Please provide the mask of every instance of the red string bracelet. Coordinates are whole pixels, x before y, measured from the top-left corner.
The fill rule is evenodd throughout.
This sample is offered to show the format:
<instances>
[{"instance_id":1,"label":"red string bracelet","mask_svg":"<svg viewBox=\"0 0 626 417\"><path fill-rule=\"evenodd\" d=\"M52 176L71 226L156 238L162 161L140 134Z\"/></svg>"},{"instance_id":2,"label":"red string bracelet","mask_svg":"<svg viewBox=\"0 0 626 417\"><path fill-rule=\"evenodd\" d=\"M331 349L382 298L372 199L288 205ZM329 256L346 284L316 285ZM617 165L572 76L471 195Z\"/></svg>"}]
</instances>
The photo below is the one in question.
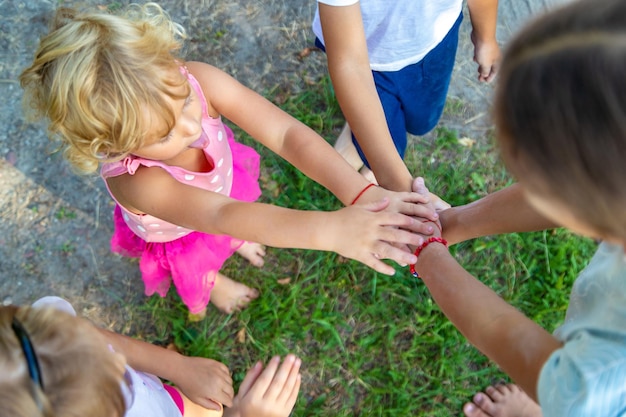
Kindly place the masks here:
<instances>
[{"instance_id":1,"label":"red string bracelet","mask_svg":"<svg viewBox=\"0 0 626 417\"><path fill-rule=\"evenodd\" d=\"M370 183L359 192L352 202L351 205L354 205L361 196L370 188L376 185L377 184L371 183Z\"/></svg>"},{"instance_id":2,"label":"red string bracelet","mask_svg":"<svg viewBox=\"0 0 626 417\"><path fill-rule=\"evenodd\" d=\"M431 237L429 238L423 242L421 246L417 247L414 253L416 257L418 257L422 250L426 247L431 243L435 242L440 243L447 247L448 243L446 240L441 237ZM419 275L415 269L415 264L411 264L410 267L410 271L413 276L419 279Z\"/></svg>"}]
</instances>

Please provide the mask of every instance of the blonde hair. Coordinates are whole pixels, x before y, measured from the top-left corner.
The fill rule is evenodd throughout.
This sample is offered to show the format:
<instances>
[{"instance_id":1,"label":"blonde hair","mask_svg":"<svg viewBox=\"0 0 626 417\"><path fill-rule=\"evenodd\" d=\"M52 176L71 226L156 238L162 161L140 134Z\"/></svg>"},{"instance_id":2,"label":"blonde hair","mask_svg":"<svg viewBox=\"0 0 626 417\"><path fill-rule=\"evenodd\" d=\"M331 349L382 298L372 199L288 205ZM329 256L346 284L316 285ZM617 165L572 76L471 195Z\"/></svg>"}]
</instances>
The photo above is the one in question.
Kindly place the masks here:
<instances>
[{"instance_id":1,"label":"blonde hair","mask_svg":"<svg viewBox=\"0 0 626 417\"><path fill-rule=\"evenodd\" d=\"M121 373L113 353L108 350L105 340L90 323L55 309L8 306L0 308L0 411L0 415L16 417L81 416L99 417L124 416L125 405L120 386ZM43 390L31 380L23 350L11 326L14 316L28 333L40 366Z\"/></svg>"},{"instance_id":2,"label":"blonde hair","mask_svg":"<svg viewBox=\"0 0 626 417\"><path fill-rule=\"evenodd\" d=\"M130 5L117 16L101 10L79 13L70 9L59 9L56 13L50 32L41 39L32 64L20 74L20 82L25 91L24 105L34 118L47 117L49 135L60 138L65 156L78 171L90 173L97 169L100 162L119 160L141 147L148 128L145 118L146 110L151 110L165 121L169 131L174 126L175 118L171 108L164 99L164 94L177 99L183 98L172 93L172 89L185 83L183 77L172 79L172 71L177 71L182 62L176 55L181 50L185 32L181 26L173 22L165 11L154 2L143 5Z\"/></svg>"}]
</instances>

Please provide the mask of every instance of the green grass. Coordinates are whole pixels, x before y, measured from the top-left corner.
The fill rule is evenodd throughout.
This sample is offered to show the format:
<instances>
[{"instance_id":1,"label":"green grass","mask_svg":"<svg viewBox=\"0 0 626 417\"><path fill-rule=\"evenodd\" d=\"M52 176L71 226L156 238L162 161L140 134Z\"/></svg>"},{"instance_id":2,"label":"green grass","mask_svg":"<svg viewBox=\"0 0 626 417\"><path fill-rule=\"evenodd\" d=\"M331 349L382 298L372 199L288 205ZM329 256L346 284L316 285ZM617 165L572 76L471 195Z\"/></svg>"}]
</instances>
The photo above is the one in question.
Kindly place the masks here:
<instances>
[{"instance_id":1,"label":"green grass","mask_svg":"<svg viewBox=\"0 0 626 417\"><path fill-rule=\"evenodd\" d=\"M186 310L172 290L166 299L152 297L144 308L156 326L144 337L159 343L173 343L186 354L210 357L224 362L229 366L238 385L247 369L258 359L266 360L275 354L297 353L303 360L303 385L294 416L442 416L461 415L461 406L479 389L506 377L469 344L442 314L421 282L412 278L406 268L398 268L393 278L378 274L364 266L331 253L296 250L269 249L265 268L257 269L235 256L225 266L225 274L261 290L261 296L248 309L228 317L209 307L207 318L199 323L188 323ZM451 249L461 264L512 304L551 332L563 319L571 283L595 250L595 243L562 230L489 237L459 244ZM459 145L455 132L439 128L435 134L412 142L405 161L412 171L425 177L430 188L454 205L467 203L511 183L487 137L479 139L473 147ZM263 157L262 185L264 201L301 209L333 210L341 206L334 197L276 156L255 145ZM295 97L285 97L276 92L269 94L288 112L297 117L328 138L334 138L343 122L327 80ZM278 283L283 278L291 278L288 284ZM252 142L237 132L245 143Z\"/></svg>"}]
</instances>

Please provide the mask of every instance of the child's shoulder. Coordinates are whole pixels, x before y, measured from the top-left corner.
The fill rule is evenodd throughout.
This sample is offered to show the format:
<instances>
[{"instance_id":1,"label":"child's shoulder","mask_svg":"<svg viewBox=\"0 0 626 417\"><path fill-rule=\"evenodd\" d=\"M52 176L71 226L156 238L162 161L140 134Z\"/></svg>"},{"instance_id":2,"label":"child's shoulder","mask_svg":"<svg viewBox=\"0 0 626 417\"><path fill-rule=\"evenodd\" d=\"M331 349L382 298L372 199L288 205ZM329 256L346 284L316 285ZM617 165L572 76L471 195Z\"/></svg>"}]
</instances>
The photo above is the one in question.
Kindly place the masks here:
<instances>
[{"instance_id":1,"label":"child's shoulder","mask_svg":"<svg viewBox=\"0 0 626 417\"><path fill-rule=\"evenodd\" d=\"M218 79L222 77L232 78L224 71L210 64L202 62L196 61L189 61L185 63L185 67L190 74L194 76L201 84L209 82L214 79Z\"/></svg>"},{"instance_id":2,"label":"child's shoulder","mask_svg":"<svg viewBox=\"0 0 626 417\"><path fill-rule=\"evenodd\" d=\"M231 107L234 104L244 95L244 90L243 85L224 71L212 65L206 63L194 61L190 61L185 64L188 71L197 81L200 86L210 108L216 109L216 113L220 114L219 108Z\"/></svg>"}]
</instances>

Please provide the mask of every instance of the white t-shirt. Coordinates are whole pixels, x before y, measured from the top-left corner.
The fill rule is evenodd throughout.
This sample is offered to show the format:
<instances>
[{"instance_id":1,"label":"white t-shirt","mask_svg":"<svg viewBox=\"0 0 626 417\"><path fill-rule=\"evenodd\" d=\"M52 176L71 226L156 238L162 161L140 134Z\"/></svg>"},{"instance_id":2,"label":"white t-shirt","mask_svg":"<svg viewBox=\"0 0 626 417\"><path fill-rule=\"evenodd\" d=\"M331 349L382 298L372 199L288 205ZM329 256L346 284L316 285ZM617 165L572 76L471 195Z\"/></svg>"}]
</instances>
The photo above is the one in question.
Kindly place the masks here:
<instances>
[{"instance_id":1,"label":"white t-shirt","mask_svg":"<svg viewBox=\"0 0 626 417\"><path fill-rule=\"evenodd\" d=\"M318 0L319 3L340 7L360 3L371 69L377 71L397 71L407 66L418 62L441 42L453 26L461 13L463 4L462 0ZM313 26L314 34L324 43L318 8L314 17Z\"/></svg>"},{"instance_id":2,"label":"white t-shirt","mask_svg":"<svg viewBox=\"0 0 626 417\"><path fill-rule=\"evenodd\" d=\"M182 415L168 392L164 389L163 384L158 377L147 373L136 371L128 366L126 366L126 373L124 378L126 382L122 384L121 388L124 395L127 408L124 417L182 417ZM72 315L76 317L76 312L69 302L61 298L53 296L49 296L39 299L31 306L35 308L48 307L52 307Z\"/></svg>"}]
</instances>

